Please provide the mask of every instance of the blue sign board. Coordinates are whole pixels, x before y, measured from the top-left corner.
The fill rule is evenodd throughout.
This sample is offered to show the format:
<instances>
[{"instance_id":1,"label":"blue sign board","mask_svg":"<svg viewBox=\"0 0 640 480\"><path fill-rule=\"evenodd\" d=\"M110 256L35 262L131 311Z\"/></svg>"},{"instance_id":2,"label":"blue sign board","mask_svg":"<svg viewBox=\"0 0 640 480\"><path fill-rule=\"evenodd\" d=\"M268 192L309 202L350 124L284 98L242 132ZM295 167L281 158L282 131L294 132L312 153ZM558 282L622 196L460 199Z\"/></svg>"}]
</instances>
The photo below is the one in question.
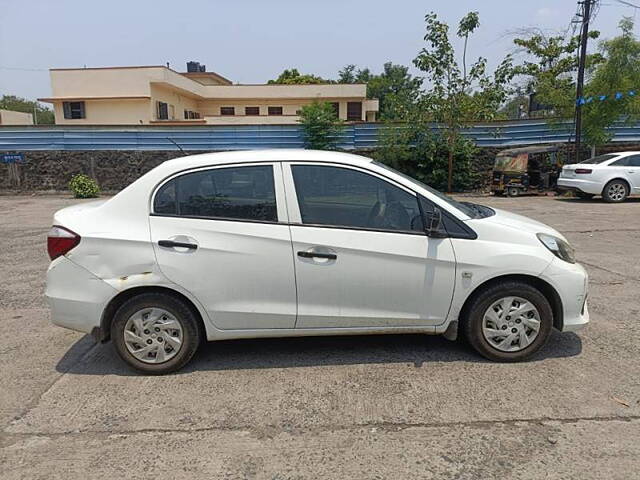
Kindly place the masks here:
<instances>
[{"instance_id":1,"label":"blue sign board","mask_svg":"<svg viewBox=\"0 0 640 480\"><path fill-rule=\"evenodd\" d=\"M13 163L17 163L21 164L25 161L23 153L16 153L14 154L2 154L2 163L9 164Z\"/></svg>"}]
</instances>

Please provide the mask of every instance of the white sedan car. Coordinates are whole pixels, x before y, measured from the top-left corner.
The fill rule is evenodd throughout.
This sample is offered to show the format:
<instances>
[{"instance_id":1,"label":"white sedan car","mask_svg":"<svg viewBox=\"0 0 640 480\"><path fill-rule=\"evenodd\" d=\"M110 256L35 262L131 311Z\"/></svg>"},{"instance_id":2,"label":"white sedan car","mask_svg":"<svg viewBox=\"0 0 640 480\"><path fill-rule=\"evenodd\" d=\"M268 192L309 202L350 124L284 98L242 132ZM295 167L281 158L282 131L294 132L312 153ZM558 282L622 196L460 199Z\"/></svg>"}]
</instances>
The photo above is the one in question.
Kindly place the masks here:
<instances>
[{"instance_id":1,"label":"white sedan car","mask_svg":"<svg viewBox=\"0 0 640 480\"><path fill-rule=\"evenodd\" d=\"M470 203L456 201L371 159L343 153L296 150L269 150L207 154L179 158L163 163L108 200L76 205L56 212L47 245L52 262L48 270L46 291L54 324L93 335L99 341L111 340L122 360L142 372L157 374L177 370L191 359L202 340L321 335L400 333L442 334L454 340L459 331L481 355L496 361L519 361L542 348L553 329L573 332L588 323L586 271L575 261L572 248L559 232L543 224L518 215Z\"/></svg>"},{"instance_id":2,"label":"white sedan car","mask_svg":"<svg viewBox=\"0 0 640 480\"><path fill-rule=\"evenodd\" d=\"M557 182L558 189L574 191L579 198L590 198L600 194L606 202L614 203L623 202L629 195L640 193L640 152L622 152L598 156L577 164L565 165Z\"/></svg>"}]
</instances>

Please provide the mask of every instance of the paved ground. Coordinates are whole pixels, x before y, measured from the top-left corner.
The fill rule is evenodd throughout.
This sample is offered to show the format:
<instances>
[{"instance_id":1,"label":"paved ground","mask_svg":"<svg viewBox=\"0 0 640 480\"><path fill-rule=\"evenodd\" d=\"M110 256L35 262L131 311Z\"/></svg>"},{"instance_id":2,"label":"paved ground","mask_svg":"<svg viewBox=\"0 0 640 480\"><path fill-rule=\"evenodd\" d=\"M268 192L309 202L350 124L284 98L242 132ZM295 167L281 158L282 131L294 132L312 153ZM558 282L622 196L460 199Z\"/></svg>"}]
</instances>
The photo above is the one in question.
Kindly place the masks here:
<instances>
[{"instance_id":1,"label":"paved ground","mask_svg":"<svg viewBox=\"0 0 640 480\"><path fill-rule=\"evenodd\" d=\"M94 346L88 337L51 326L43 297L44 273L48 263L44 244L52 213L75 200L53 196L0 197L0 438L0 478L194 478L255 478L278 479L323 478L489 478L628 479L640 476L640 199L620 205L550 198L480 199L483 203L519 212L553 225L570 237L591 277L590 309L593 323L579 335L554 333L547 349L530 362L516 365L487 363L462 346L436 337L394 336L238 341L209 344L183 373L165 377L141 377L130 371L116 357L109 344Z\"/></svg>"}]
</instances>

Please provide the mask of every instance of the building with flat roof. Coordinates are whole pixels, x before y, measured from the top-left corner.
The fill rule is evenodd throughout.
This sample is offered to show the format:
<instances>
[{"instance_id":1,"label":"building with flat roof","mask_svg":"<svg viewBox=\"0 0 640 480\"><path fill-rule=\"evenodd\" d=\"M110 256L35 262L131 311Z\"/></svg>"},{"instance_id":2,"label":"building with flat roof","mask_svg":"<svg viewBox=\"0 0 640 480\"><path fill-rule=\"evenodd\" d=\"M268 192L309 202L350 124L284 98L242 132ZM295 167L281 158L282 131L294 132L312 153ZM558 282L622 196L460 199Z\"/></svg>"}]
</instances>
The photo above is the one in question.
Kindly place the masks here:
<instances>
[{"instance_id":1,"label":"building with flat roof","mask_svg":"<svg viewBox=\"0 0 640 480\"><path fill-rule=\"evenodd\" d=\"M366 98L366 84L319 84L307 85L261 84L257 85L237 84L214 72L208 72L196 62L189 62L187 72L178 72L166 66L155 66L55 69L50 70L52 97L38 99L53 104L56 124L71 125L137 125L141 124L172 125L212 124L217 125L264 124L292 124L298 121L300 108L316 100L332 103L339 118L345 121L375 121L379 100Z\"/></svg>"}]
</instances>

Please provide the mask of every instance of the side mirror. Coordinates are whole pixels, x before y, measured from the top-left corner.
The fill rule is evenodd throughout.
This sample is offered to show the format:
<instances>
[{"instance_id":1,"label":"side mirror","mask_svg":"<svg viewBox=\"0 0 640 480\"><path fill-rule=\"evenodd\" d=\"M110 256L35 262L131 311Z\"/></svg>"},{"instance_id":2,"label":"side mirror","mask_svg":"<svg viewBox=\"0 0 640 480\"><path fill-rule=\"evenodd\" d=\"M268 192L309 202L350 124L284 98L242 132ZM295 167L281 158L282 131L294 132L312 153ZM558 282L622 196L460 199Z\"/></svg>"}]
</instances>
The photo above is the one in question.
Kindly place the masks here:
<instances>
[{"instance_id":1,"label":"side mirror","mask_svg":"<svg viewBox=\"0 0 640 480\"><path fill-rule=\"evenodd\" d=\"M427 236L435 238L443 238L447 236L447 235L443 228L442 221L442 215L440 210L436 206L432 212L425 213L425 231Z\"/></svg>"}]
</instances>

